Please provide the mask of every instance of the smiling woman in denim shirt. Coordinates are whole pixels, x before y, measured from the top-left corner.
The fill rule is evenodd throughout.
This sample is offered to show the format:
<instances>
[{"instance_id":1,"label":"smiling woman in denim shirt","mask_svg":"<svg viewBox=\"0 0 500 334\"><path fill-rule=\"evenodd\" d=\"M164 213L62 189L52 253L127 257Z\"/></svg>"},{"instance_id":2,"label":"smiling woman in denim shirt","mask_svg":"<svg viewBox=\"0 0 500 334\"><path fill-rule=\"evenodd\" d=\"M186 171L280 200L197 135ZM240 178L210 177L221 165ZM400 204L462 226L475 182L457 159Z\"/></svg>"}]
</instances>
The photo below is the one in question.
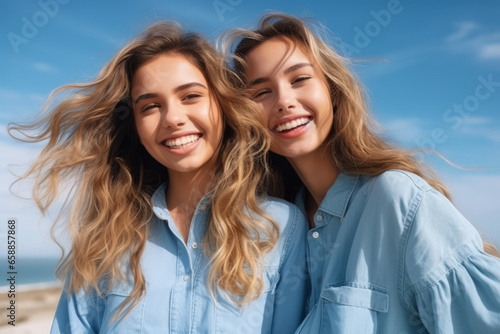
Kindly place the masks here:
<instances>
[{"instance_id":1,"label":"smiling woman in denim shirt","mask_svg":"<svg viewBox=\"0 0 500 334\"><path fill-rule=\"evenodd\" d=\"M102 70L94 82L67 86L59 90L63 99L35 124L13 126L9 129L30 135L27 140L36 142L48 139L46 146L25 176L35 176L34 198L44 213L59 193L59 184L65 181L75 183L70 195L67 222L73 246L59 271L65 281L65 287L56 312L51 333L293 333L304 317L307 276L301 274L305 267L307 222L299 209L281 200L264 197L262 183L269 138L261 128L258 114L236 90L231 73L224 67L224 59L199 35L184 32L174 23L159 23L152 26L122 49Z\"/></svg>"},{"instance_id":2,"label":"smiling woman in denim shirt","mask_svg":"<svg viewBox=\"0 0 500 334\"><path fill-rule=\"evenodd\" d=\"M272 139L270 159L285 191L283 195L298 204L307 215L310 227L307 238L309 247L308 264L312 288L309 304L309 314L296 333L483 333L500 333L500 261L486 252L482 241L476 230L451 204L446 188L423 169L409 152L393 147L377 136L373 129L361 89L348 68L346 59L340 56L299 19L287 15L271 14L263 17L256 31L238 30L229 34L228 45L238 42L234 52L236 71L240 74L250 98L260 107L265 118L264 124Z\"/></svg>"}]
</instances>

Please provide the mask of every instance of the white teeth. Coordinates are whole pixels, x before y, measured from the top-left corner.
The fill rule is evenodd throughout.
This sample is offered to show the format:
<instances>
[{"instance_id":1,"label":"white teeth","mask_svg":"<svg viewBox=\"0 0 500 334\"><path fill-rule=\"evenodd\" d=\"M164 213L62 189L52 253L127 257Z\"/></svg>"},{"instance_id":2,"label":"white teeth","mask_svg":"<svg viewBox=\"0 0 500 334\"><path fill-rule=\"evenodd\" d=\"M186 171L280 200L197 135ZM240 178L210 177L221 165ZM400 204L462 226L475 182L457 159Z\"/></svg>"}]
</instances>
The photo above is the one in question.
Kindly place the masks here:
<instances>
[{"instance_id":1,"label":"white teeth","mask_svg":"<svg viewBox=\"0 0 500 334\"><path fill-rule=\"evenodd\" d=\"M305 124L309 123L310 119L307 117L303 117L287 122L277 125L275 128L276 131L281 132L285 130L289 130Z\"/></svg>"},{"instance_id":2,"label":"white teeth","mask_svg":"<svg viewBox=\"0 0 500 334\"><path fill-rule=\"evenodd\" d=\"M192 134L194 135L189 135L173 139L170 139L165 141L165 145L170 148L174 148L175 149L187 147L190 144L196 141L200 138L200 134Z\"/></svg>"}]
</instances>

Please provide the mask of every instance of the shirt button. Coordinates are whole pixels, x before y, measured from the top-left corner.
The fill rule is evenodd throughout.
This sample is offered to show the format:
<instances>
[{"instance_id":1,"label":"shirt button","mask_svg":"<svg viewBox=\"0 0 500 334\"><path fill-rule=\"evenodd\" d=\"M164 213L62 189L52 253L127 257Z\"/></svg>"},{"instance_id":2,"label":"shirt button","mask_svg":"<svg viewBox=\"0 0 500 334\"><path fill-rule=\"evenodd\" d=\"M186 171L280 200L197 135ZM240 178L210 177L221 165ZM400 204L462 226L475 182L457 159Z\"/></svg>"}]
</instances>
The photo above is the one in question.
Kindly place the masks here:
<instances>
[{"instance_id":1,"label":"shirt button","mask_svg":"<svg viewBox=\"0 0 500 334\"><path fill-rule=\"evenodd\" d=\"M184 281L188 281L190 277L189 275L185 275L183 278Z\"/></svg>"},{"instance_id":2,"label":"shirt button","mask_svg":"<svg viewBox=\"0 0 500 334\"><path fill-rule=\"evenodd\" d=\"M195 242L192 243L192 248L195 249L198 247L197 243Z\"/></svg>"},{"instance_id":3,"label":"shirt button","mask_svg":"<svg viewBox=\"0 0 500 334\"><path fill-rule=\"evenodd\" d=\"M317 214L316 217L316 221L321 222L323 220L323 216L321 214Z\"/></svg>"},{"instance_id":4,"label":"shirt button","mask_svg":"<svg viewBox=\"0 0 500 334\"><path fill-rule=\"evenodd\" d=\"M207 207L208 206L204 204L204 206L203 204L200 208L201 211L206 211Z\"/></svg>"},{"instance_id":5,"label":"shirt button","mask_svg":"<svg viewBox=\"0 0 500 334\"><path fill-rule=\"evenodd\" d=\"M316 239L319 237L319 232L316 231L312 233L312 237Z\"/></svg>"}]
</instances>

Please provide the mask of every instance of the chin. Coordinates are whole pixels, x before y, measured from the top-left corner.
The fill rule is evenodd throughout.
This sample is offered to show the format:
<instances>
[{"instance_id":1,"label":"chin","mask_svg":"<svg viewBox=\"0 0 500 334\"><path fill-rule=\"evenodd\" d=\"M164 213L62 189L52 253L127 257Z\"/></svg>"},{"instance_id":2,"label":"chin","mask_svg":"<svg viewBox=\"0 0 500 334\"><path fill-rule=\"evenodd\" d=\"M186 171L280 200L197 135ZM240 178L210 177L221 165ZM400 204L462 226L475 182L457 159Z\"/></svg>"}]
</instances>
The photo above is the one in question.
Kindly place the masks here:
<instances>
[{"instance_id":1,"label":"chin","mask_svg":"<svg viewBox=\"0 0 500 334\"><path fill-rule=\"evenodd\" d=\"M282 147L275 149L271 148L271 151L279 155L281 155L287 158L299 158L303 156L307 155L311 153L316 149L313 147L288 147L286 148Z\"/></svg>"}]
</instances>

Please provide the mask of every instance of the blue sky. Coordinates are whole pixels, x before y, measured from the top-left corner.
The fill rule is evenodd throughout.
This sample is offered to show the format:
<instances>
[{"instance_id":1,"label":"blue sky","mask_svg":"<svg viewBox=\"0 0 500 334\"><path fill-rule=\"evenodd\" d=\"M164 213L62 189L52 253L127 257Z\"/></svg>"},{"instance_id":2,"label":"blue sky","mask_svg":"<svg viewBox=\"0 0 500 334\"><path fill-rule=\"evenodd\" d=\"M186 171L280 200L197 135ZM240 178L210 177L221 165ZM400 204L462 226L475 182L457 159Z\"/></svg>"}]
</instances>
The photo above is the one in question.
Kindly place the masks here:
<instances>
[{"instance_id":1,"label":"blue sky","mask_svg":"<svg viewBox=\"0 0 500 334\"><path fill-rule=\"evenodd\" d=\"M384 134L402 146L410 148L426 147L435 149L461 168L456 168L436 158L427 158L451 190L456 205L481 232L484 237L500 245L500 110L500 3L496 1L423 1L419 0L383 1L252 1L248 0L170 1L115 1L41 0L41 1L4 2L0 23L2 65L0 81L0 155L0 217L4 222L10 217L18 218L19 253L23 256L54 256L59 252L47 236L51 218L42 219L30 202L20 200L9 193L8 186L14 179L9 170L19 172L23 169L14 165L30 162L39 148L13 142L6 134L6 123L23 120L37 113L52 90L64 84L91 80L105 63L132 37L149 24L164 19L178 19L187 29L200 32L212 41L228 27L252 27L266 10L276 10L303 17L309 17L326 26L332 32L334 44L353 58L354 69L367 89L371 108L384 129ZM5 241L6 228L3 223L0 234Z\"/></svg>"}]
</instances>

